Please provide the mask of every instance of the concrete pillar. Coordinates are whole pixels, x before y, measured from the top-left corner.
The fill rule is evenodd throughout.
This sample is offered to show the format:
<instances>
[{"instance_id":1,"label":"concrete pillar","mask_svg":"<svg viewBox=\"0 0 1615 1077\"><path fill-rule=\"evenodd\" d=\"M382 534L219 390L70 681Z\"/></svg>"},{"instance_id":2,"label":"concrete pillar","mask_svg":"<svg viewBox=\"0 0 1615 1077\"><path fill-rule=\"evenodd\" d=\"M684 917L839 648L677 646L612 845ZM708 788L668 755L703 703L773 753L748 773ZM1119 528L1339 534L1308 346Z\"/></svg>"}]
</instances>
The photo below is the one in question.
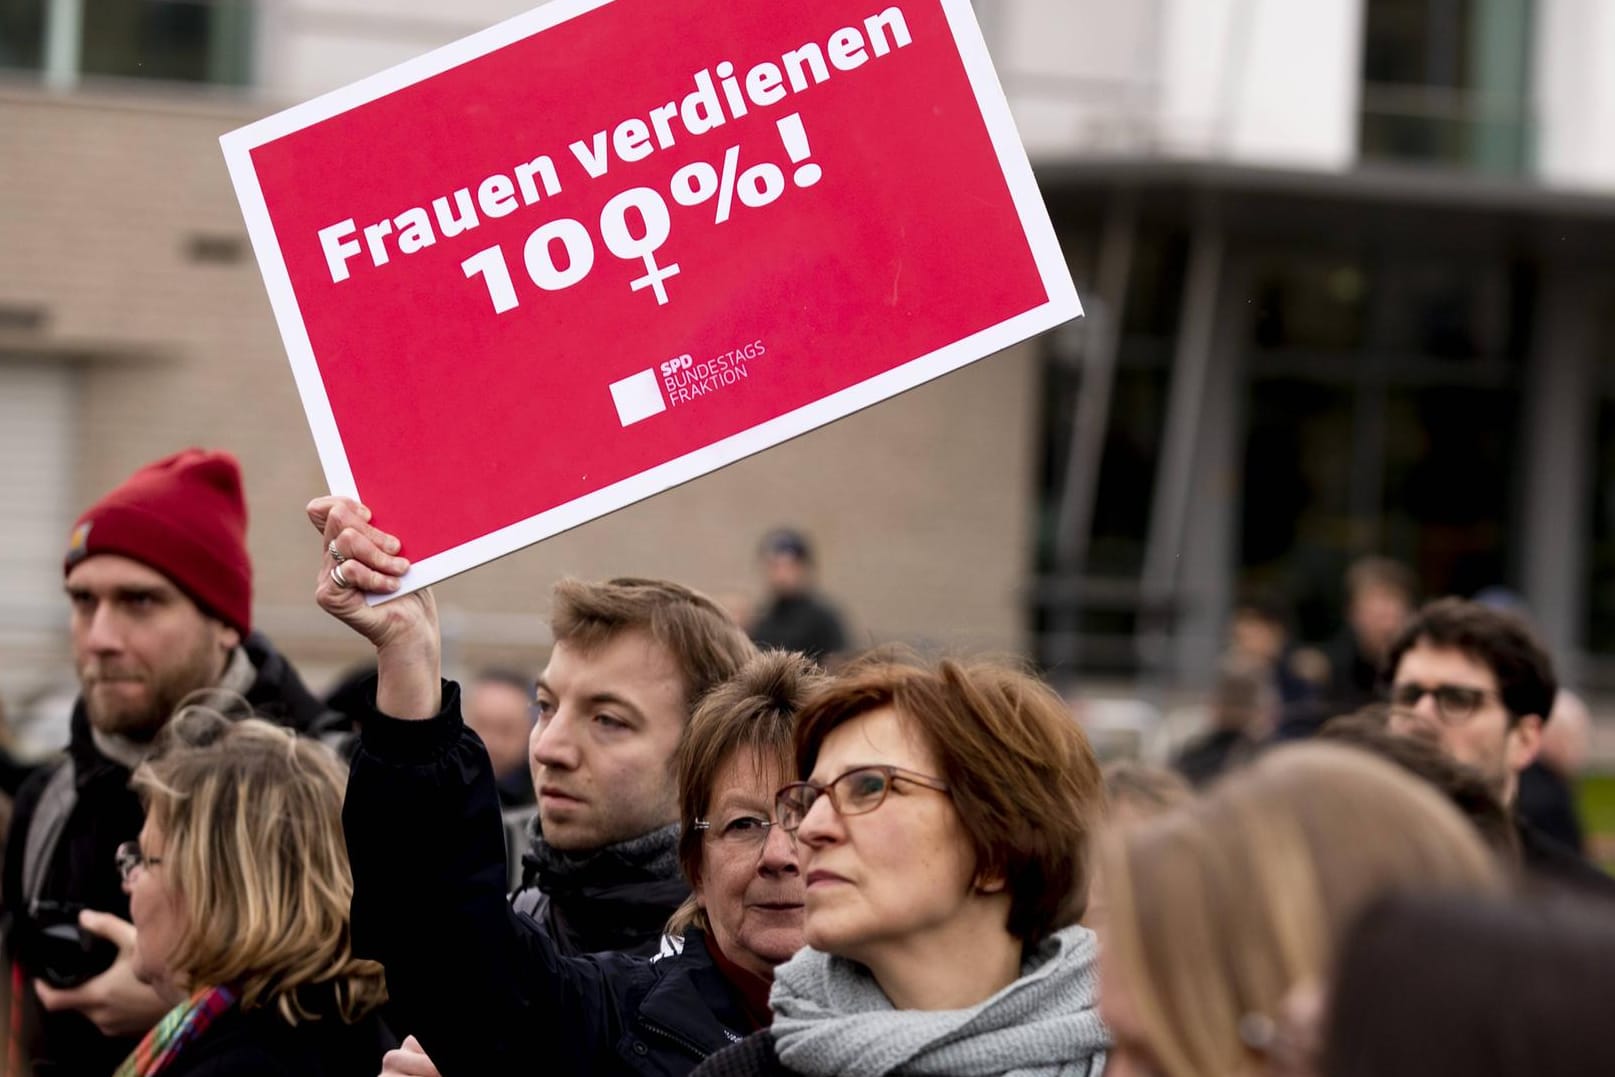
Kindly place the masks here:
<instances>
[{"instance_id":1,"label":"concrete pillar","mask_svg":"<svg viewBox=\"0 0 1615 1077\"><path fill-rule=\"evenodd\" d=\"M1532 84L1537 135L1535 156L1538 176L1547 183L1576 188L1615 189L1615 62L1615 5L1605 0L1536 0L1537 17L1533 32Z\"/></svg>"},{"instance_id":2,"label":"concrete pillar","mask_svg":"<svg viewBox=\"0 0 1615 1077\"><path fill-rule=\"evenodd\" d=\"M1588 548L1591 534L1590 468L1596 431L1598 394L1589 388L1597 384L1595 292L1582 274L1567 268L1550 271L1544 279L1529 363L1526 406L1520 439L1526 479L1522 504L1522 549L1521 580L1526 601L1565 681L1573 684L1577 676L1586 614Z\"/></svg>"}]
</instances>

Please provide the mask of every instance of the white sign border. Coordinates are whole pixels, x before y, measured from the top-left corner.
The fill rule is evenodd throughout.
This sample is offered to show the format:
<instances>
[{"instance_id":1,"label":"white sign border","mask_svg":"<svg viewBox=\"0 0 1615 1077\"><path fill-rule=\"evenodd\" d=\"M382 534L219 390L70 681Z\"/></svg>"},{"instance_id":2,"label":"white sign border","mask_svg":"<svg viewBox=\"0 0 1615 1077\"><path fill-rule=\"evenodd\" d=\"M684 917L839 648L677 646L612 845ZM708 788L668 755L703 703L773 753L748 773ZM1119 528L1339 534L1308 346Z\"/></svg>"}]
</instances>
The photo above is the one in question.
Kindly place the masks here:
<instances>
[{"instance_id":1,"label":"white sign border","mask_svg":"<svg viewBox=\"0 0 1615 1077\"><path fill-rule=\"evenodd\" d=\"M413 563L396 593L369 596L372 602L387 601L451 577L706 474L946 374L1083 314L1080 300L969 0L935 0L944 11L1048 297L1044 304L783 415L551 509ZM551 0L542 6L364 79L220 136L220 142L331 492L362 500L340 435L250 155L255 148L351 110L613 2L609 0Z\"/></svg>"}]
</instances>

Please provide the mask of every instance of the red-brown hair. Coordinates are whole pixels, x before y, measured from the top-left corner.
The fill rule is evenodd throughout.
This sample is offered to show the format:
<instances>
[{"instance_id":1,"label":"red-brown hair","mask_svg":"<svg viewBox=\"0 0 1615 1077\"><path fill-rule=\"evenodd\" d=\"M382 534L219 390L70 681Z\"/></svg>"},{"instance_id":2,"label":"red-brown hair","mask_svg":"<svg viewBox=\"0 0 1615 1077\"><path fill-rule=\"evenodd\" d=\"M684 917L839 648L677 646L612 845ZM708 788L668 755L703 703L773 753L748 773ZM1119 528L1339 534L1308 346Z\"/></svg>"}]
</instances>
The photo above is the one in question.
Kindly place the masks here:
<instances>
[{"instance_id":1,"label":"red-brown hair","mask_svg":"<svg viewBox=\"0 0 1615 1077\"><path fill-rule=\"evenodd\" d=\"M1079 920L1087 904L1090 838L1103 813L1104 795L1100 769L1087 738L1062 699L1036 678L1002 663L962 663L949 658L933 664L881 653L854 664L803 709L795 732L796 764L802 779L812 774L822 742L836 727L871 711L891 707L924 741L938 760L938 777L944 780L972 847L978 877L1002 878L1012 899L1007 928L1027 945Z\"/></svg>"}]
</instances>

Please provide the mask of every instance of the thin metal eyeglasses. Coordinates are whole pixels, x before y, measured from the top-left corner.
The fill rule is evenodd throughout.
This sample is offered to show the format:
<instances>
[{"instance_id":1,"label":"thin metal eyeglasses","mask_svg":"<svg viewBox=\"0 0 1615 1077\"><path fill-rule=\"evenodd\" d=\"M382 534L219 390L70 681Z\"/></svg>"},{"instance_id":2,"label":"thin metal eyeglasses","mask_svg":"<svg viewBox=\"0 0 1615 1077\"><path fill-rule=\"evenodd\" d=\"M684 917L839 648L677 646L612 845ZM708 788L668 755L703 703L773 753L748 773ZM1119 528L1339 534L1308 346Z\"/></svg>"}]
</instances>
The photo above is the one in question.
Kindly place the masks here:
<instances>
[{"instance_id":1,"label":"thin metal eyeglasses","mask_svg":"<svg viewBox=\"0 0 1615 1077\"><path fill-rule=\"evenodd\" d=\"M1442 720L1451 723L1466 721L1473 716L1488 698L1502 698L1490 690L1468 686L1445 684L1426 686L1413 681L1393 685L1390 695L1391 703L1396 707L1412 710L1427 694L1434 699L1437 713Z\"/></svg>"},{"instance_id":2,"label":"thin metal eyeglasses","mask_svg":"<svg viewBox=\"0 0 1615 1077\"><path fill-rule=\"evenodd\" d=\"M691 825L694 830L706 832L708 838L727 848L740 849L761 849L766 843L770 830L778 823L755 815L739 815L717 827L712 820L698 819Z\"/></svg>"},{"instance_id":3,"label":"thin metal eyeglasses","mask_svg":"<svg viewBox=\"0 0 1615 1077\"><path fill-rule=\"evenodd\" d=\"M118 846L115 852L115 861L123 881L129 881L135 868L153 866L163 863L162 858L146 856L141 851L137 841L126 841Z\"/></svg>"},{"instance_id":4,"label":"thin metal eyeglasses","mask_svg":"<svg viewBox=\"0 0 1615 1077\"><path fill-rule=\"evenodd\" d=\"M827 783L804 781L787 784L776 793L776 815L779 825L788 833L795 833L821 795L828 794L832 806L841 817L849 817L873 812L884 802L895 781L902 780L940 792L948 793L948 786L940 779L891 765L872 765L851 769Z\"/></svg>"}]
</instances>

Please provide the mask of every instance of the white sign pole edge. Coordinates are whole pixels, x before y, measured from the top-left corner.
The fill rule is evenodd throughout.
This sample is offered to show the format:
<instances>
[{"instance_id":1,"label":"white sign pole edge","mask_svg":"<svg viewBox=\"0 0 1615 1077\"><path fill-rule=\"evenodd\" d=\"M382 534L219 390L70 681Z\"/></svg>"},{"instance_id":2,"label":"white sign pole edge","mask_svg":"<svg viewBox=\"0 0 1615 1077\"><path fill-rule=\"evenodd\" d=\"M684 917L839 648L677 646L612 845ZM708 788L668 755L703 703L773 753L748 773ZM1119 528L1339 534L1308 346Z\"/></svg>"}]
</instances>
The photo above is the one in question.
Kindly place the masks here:
<instances>
[{"instance_id":1,"label":"white sign pole edge","mask_svg":"<svg viewBox=\"0 0 1615 1077\"><path fill-rule=\"evenodd\" d=\"M1084 314L1071 274L1023 143L970 0L939 0L949 24L995 149L1050 300L1058 308L1070 310L1066 320Z\"/></svg>"}]
</instances>

